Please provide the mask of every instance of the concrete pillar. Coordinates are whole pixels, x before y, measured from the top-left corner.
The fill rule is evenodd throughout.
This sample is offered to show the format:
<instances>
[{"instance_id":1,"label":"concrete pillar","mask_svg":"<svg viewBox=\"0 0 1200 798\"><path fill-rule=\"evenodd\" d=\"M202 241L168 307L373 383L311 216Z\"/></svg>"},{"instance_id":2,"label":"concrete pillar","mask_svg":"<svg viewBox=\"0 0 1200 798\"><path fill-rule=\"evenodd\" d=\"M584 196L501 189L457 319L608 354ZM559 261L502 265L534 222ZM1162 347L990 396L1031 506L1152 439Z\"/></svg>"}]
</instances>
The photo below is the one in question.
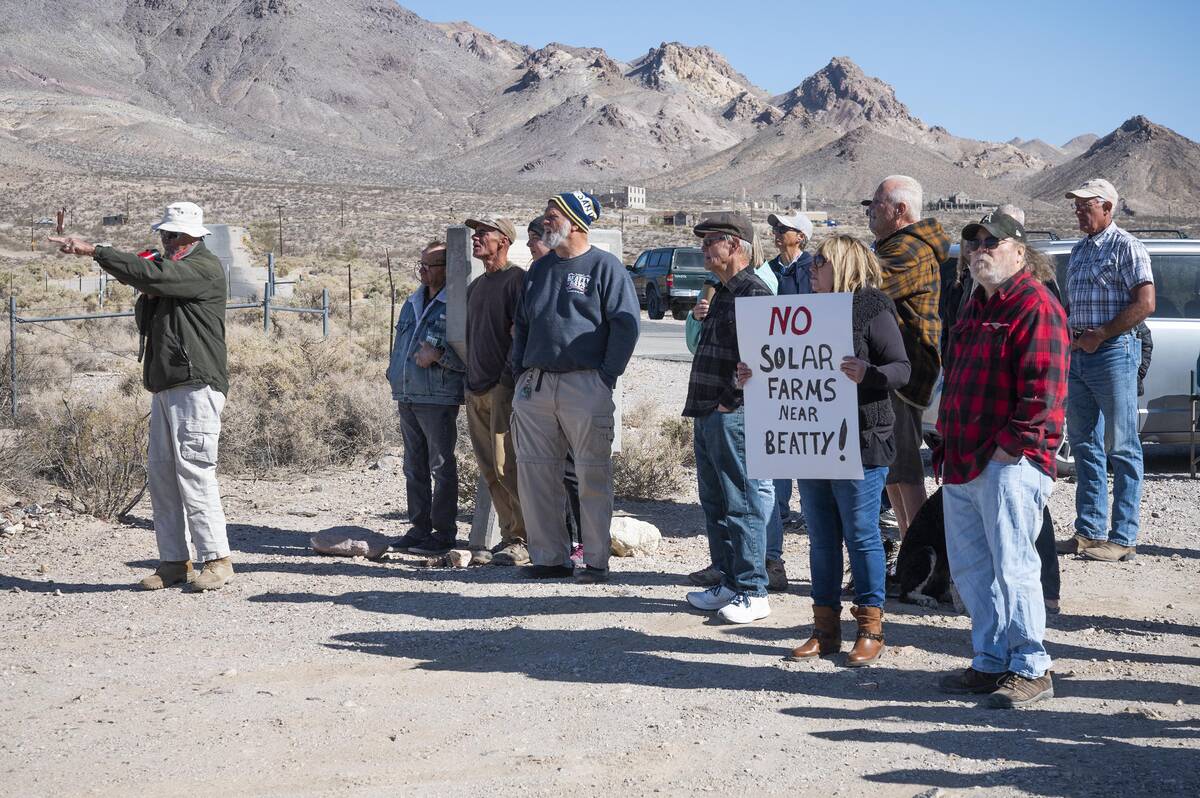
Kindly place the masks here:
<instances>
[{"instance_id":1,"label":"concrete pillar","mask_svg":"<svg viewBox=\"0 0 1200 798\"><path fill-rule=\"evenodd\" d=\"M447 255L446 293L447 297L447 342L463 360L467 360L466 341L466 295L469 282L484 271L482 263L471 256L471 229L463 225L448 227L446 233ZM469 545L472 549L491 548L500 541L498 519L485 482L481 476L477 483L472 527L469 537Z\"/></svg>"}]
</instances>

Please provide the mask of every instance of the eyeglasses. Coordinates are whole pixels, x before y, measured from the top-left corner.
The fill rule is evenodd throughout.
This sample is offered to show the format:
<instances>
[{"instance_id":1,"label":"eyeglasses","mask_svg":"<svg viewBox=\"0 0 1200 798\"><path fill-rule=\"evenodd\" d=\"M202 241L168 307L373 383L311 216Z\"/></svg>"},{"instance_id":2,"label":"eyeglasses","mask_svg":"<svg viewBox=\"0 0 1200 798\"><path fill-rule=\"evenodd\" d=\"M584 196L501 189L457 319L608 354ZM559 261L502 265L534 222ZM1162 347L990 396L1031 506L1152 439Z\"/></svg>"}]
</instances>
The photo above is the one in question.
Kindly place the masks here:
<instances>
[{"instance_id":1,"label":"eyeglasses","mask_svg":"<svg viewBox=\"0 0 1200 798\"><path fill-rule=\"evenodd\" d=\"M793 228L781 225L772 225L771 228L772 232L776 235L782 235L788 232L793 230Z\"/></svg>"},{"instance_id":2,"label":"eyeglasses","mask_svg":"<svg viewBox=\"0 0 1200 798\"><path fill-rule=\"evenodd\" d=\"M160 237L164 240L173 240L184 235L181 233L172 231L160 230Z\"/></svg>"},{"instance_id":3,"label":"eyeglasses","mask_svg":"<svg viewBox=\"0 0 1200 798\"><path fill-rule=\"evenodd\" d=\"M445 263L433 264L427 264L423 262L418 262L416 265L417 270L437 268L443 268L447 267Z\"/></svg>"},{"instance_id":4,"label":"eyeglasses","mask_svg":"<svg viewBox=\"0 0 1200 798\"><path fill-rule=\"evenodd\" d=\"M1087 210L1094 204L1102 205L1104 201L1100 198L1094 197L1082 202L1076 201L1074 205L1075 211L1082 211Z\"/></svg>"},{"instance_id":5,"label":"eyeglasses","mask_svg":"<svg viewBox=\"0 0 1200 798\"><path fill-rule=\"evenodd\" d=\"M702 241L702 248L707 248L723 241L733 241L733 236L726 234L720 234L722 235L708 236L704 237Z\"/></svg>"},{"instance_id":6,"label":"eyeglasses","mask_svg":"<svg viewBox=\"0 0 1200 798\"><path fill-rule=\"evenodd\" d=\"M965 248L969 251L984 249L991 250L996 248L1004 239L993 236L988 236L981 240L977 239L970 239L965 241Z\"/></svg>"}]
</instances>

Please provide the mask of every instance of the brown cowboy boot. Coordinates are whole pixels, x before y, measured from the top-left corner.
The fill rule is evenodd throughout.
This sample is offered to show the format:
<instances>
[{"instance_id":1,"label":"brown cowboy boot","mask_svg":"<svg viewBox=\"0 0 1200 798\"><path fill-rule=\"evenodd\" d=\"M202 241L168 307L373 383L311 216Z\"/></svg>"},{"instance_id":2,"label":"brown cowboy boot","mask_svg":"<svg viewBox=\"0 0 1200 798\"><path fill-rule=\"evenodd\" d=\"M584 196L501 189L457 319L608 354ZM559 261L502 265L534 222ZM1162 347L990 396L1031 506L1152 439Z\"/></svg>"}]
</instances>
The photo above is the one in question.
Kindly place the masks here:
<instances>
[{"instance_id":1,"label":"brown cowboy boot","mask_svg":"<svg viewBox=\"0 0 1200 798\"><path fill-rule=\"evenodd\" d=\"M192 582L194 575L193 566L190 560L183 561L161 561L153 574L141 580L139 584L142 589L149 590L159 590L176 584Z\"/></svg>"},{"instance_id":2,"label":"brown cowboy boot","mask_svg":"<svg viewBox=\"0 0 1200 798\"><path fill-rule=\"evenodd\" d=\"M851 612L858 622L857 638L845 664L849 667L854 667L872 664L878 659L884 648L884 639L882 625L883 612L881 607L861 607L853 606Z\"/></svg>"},{"instance_id":3,"label":"brown cowboy boot","mask_svg":"<svg viewBox=\"0 0 1200 798\"><path fill-rule=\"evenodd\" d=\"M813 605L814 623L811 637L803 644L792 649L787 658L792 661L808 658L827 655L837 653L840 649L841 643L840 610L830 607Z\"/></svg>"}]
</instances>

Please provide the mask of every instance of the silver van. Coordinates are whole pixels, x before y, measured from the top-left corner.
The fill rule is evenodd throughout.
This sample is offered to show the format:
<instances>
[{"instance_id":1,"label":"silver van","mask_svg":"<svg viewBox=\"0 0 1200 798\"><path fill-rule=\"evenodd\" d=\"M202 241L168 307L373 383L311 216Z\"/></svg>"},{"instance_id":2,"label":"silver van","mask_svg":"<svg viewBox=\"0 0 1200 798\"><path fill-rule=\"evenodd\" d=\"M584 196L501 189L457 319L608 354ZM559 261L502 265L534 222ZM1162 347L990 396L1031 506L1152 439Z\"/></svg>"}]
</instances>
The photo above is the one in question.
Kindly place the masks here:
<instances>
[{"instance_id":1,"label":"silver van","mask_svg":"<svg viewBox=\"0 0 1200 798\"><path fill-rule=\"evenodd\" d=\"M1139 429L1142 443L1189 444L1192 428L1191 397L1197 390L1197 375L1200 371L1200 240L1185 238L1181 231L1144 231L1175 234L1175 238L1141 238L1150 255L1156 290L1156 310L1147 321L1153 338L1152 362L1144 381L1144 395L1139 398ZM1051 257L1055 264L1058 283L1065 295L1067 266L1071 249L1078 239L1064 240L1055 238L1031 241L1031 245ZM937 418L937 407L942 385L940 376L934 398L923 418L926 435L934 431ZM1072 474L1075 467L1066 442L1058 456L1060 474ZM943 275L957 266L959 244L954 244L943 267ZM1130 230L1140 236L1143 231Z\"/></svg>"}]
</instances>

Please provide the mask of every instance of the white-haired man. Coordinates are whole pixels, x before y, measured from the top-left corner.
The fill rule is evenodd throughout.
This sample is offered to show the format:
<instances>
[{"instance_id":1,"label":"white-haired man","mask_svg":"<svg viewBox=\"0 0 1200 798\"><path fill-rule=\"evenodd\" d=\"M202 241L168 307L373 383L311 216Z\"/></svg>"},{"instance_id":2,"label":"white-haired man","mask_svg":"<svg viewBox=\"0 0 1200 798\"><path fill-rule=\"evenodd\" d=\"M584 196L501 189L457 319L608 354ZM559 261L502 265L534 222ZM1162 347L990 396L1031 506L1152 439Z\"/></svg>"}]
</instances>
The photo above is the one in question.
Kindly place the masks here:
<instances>
[{"instance_id":1,"label":"white-haired man","mask_svg":"<svg viewBox=\"0 0 1200 798\"><path fill-rule=\"evenodd\" d=\"M197 591L219 589L234 577L216 473L216 464L222 412L229 387L225 338L226 277L221 262L202 242L210 231L203 225L203 210L191 201L168 205L161 221L151 227L159 233L164 254L147 257L91 244L75 237L51 238L65 254L91 257L117 280L142 292L134 308L138 329L145 342L142 383L152 394L147 475L160 562L154 574L140 581L143 589L156 590L187 582ZM199 575L194 574L188 542L189 536L203 567Z\"/></svg>"},{"instance_id":2,"label":"white-haired man","mask_svg":"<svg viewBox=\"0 0 1200 798\"><path fill-rule=\"evenodd\" d=\"M1065 194L1074 201L1075 217L1084 236L1072 249L1068 266L1067 292L1072 343L1067 406L1067 433L1076 465L1077 478L1075 536L1060 548L1065 552L1077 552L1087 559L1109 562L1134 559L1138 531L1143 473L1143 454L1138 433L1137 382L1142 346L1135 330L1155 309L1156 299L1150 258L1144 245L1133 235L1119 228L1112 219L1119 197L1111 182L1096 178ZM1113 466L1113 504L1110 530L1107 491L1107 463Z\"/></svg>"},{"instance_id":3,"label":"white-haired man","mask_svg":"<svg viewBox=\"0 0 1200 798\"><path fill-rule=\"evenodd\" d=\"M940 268L949 251L950 239L940 224L933 218L921 219L923 195L920 183L906 175L890 175L880 183L871 200L863 200L883 272L882 290L894 301L899 325L911 366L910 382L894 393L896 457L887 477L887 492L903 535L925 499L924 469L920 453L922 442L922 412L929 404L941 366L939 301L941 284Z\"/></svg>"}]
</instances>

